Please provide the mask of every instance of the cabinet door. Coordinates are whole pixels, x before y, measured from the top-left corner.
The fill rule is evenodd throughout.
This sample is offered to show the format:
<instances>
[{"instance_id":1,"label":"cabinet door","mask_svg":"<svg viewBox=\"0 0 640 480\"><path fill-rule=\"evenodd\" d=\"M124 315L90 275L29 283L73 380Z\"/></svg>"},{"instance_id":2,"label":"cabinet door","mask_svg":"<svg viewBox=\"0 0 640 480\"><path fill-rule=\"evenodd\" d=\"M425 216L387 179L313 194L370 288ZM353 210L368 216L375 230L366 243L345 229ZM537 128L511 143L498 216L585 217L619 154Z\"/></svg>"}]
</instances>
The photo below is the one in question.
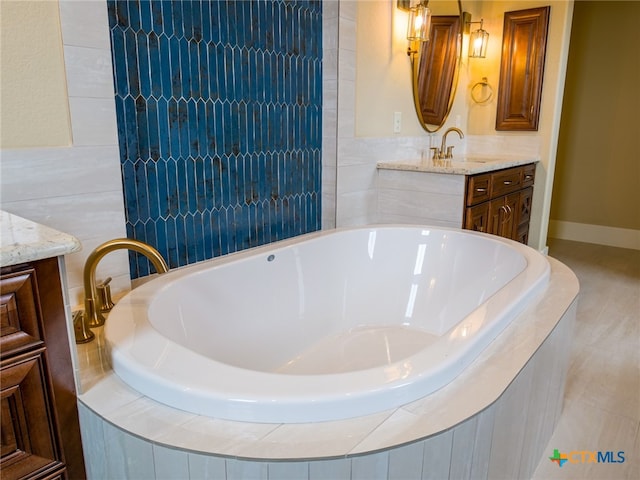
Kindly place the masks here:
<instances>
[{"instance_id":1,"label":"cabinet door","mask_svg":"<svg viewBox=\"0 0 640 480\"><path fill-rule=\"evenodd\" d=\"M45 381L46 375L43 358L44 348L40 349L3 361L0 371L1 400L1 456L0 465L3 479L20 478L40 478L61 472L64 468L61 458L61 452L57 443L54 428L54 423L47 386Z\"/></svg>"},{"instance_id":2,"label":"cabinet door","mask_svg":"<svg viewBox=\"0 0 640 480\"><path fill-rule=\"evenodd\" d=\"M538 130L539 117L550 6L504 13L503 38L496 120L496 131L515 130Z\"/></svg>"},{"instance_id":3,"label":"cabinet door","mask_svg":"<svg viewBox=\"0 0 640 480\"><path fill-rule=\"evenodd\" d=\"M517 224L519 225L528 224L530 219L532 205L533 187L524 188L520 193L518 208L518 213Z\"/></svg>"},{"instance_id":4,"label":"cabinet door","mask_svg":"<svg viewBox=\"0 0 640 480\"><path fill-rule=\"evenodd\" d=\"M489 211L490 202L484 202L484 203L467 208L465 218L465 229L482 232L486 232L488 223Z\"/></svg>"},{"instance_id":5,"label":"cabinet door","mask_svg":"<svg viewBox=\"0 0 640 480\"><path fill-rule=\"evenodd\" d=\"M491 201L489 208L488 228L487 229L488 233L497 235L514 240L517 236L517 213L519 205L520 193L514 193Z\"/></svg>"}]
</instances>

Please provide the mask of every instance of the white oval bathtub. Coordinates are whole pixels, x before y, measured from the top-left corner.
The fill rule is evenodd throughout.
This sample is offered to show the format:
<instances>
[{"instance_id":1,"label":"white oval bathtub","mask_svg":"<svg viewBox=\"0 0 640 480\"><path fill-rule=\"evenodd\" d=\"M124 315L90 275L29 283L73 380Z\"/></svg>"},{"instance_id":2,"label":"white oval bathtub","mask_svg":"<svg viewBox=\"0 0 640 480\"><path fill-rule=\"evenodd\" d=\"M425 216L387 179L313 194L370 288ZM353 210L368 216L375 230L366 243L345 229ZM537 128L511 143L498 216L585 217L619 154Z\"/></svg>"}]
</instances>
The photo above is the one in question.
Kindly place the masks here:
<instances>
[{"instance_id":1,"label":"white oval bathtub","mask_svg":"<svg viewBox=\"0 0 640 480\"><path fill-rule=\"evenodd\" d=\"M118 303L106 321L105 334L115 373L129 385L148 397L179 409L229 420L277 423L326 421L365 415L403 405L431 393L454 379L548 283L549 267L546 257L529 247L497 237L453 229L407 226L377 226L313 233L171 271L133 290Z\"/></svg>"}]
</instances>

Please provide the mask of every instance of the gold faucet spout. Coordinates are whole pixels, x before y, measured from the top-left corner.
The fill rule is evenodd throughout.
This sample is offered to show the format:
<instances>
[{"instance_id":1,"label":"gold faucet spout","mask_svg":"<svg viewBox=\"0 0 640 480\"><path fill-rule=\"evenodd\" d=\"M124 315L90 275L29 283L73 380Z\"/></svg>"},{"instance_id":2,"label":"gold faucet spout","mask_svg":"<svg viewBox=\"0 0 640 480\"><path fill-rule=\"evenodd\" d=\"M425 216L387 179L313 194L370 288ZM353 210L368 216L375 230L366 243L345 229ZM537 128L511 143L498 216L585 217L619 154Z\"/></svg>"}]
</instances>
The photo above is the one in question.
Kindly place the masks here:
<instances>
[{"instance_id":1,"label":"gold faucet spout","mask_svg":"<svg viewBox=\"0 0 640 480\"><path fill-rule=\"evenodd\" d=\"M446 142L446 138L448 134L448 133L453 132L452 131L457 133L459 135L460 139L464 138L464 136L463 131L456 127L450 127L450 128L446 130L442 137L441 149L440 152L443 157L448 158L452 158L452 153L447 152ZM450 147L451 149L454 147Z\"/></svg>"},{"instance_id":2,"label":"gold faucet spout","mask_svg":"<svg viewBox=\"0 0 640 480\"><path fill-rule=\"evenodd\" d=\"M103 325L105 321L104 317L100 312L100 308L96 305L97 291L95 276L96 269L99 262L104 256L111 252L122 249L126 249L135 251L145 256L153 265L158 273L166 273L169 269L167 264L162 256L156 249L145 243L136 240L123 238L108 241L100 245L90 253L85 262L83 273L83 278L85 297L84 304L85 310L83 319L87 326L92 328Z\"/></svg>"}]
</instances>

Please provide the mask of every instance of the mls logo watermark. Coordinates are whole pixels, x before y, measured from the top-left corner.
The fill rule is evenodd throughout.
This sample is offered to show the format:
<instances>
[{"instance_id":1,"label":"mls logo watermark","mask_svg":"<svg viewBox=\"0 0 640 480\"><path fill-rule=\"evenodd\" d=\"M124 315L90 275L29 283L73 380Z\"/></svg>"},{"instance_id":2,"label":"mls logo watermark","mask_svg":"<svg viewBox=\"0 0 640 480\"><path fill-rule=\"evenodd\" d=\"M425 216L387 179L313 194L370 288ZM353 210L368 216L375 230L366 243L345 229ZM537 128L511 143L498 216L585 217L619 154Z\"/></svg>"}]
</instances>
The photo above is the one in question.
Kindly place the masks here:
<instances>
[{"instance_id":1,"label":"mls logo watermark","mask_svg":"<svg viewBox=\"0 0 640 480\"><path fill-rule=\"evenodd\" d=\"M616 452L612 451L571 451L567 453L561 453L558 449L554 449L553 456L549 457L552 462L557 463L559 467L563 467L567 462L571 464L598 463L625 463L625 451L620 451Z\"/></svg>"}]
</instances>

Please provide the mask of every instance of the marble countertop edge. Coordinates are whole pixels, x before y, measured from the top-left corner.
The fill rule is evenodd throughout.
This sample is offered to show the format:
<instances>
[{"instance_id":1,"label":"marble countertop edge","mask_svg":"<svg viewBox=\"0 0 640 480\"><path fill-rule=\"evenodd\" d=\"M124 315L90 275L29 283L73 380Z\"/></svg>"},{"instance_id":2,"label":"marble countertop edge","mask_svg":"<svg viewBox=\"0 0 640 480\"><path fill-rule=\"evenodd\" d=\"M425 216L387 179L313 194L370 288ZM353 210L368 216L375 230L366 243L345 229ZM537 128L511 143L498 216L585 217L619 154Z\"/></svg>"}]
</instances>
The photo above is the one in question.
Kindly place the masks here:
<instances>
[{"instance_id":1,"label":"marble countertop edge","mask_svg":"<svg viewBox=\"0 0 640 480\"><path fill-rule=\"evenodd\" d=\"M498 170L538 162L540 157L525 155L520 156L508 155L477 155L471 156L464 155L450 160L415 159L397 160L386 162L378 162L376 167L380 170L394 170L449 174L464 175L470 175Z\"/></svg>"},{"instance_id":2,"label":"marble countertop edge","mask_svg":"<svg viewBox=\"0 0 640 480\"><path fill-rule=\"evenodd\" d=\"M81 250L81 243L73 236L0 209L0 266L4 267L63 255Z\"/></svg>"}]
</instances>

